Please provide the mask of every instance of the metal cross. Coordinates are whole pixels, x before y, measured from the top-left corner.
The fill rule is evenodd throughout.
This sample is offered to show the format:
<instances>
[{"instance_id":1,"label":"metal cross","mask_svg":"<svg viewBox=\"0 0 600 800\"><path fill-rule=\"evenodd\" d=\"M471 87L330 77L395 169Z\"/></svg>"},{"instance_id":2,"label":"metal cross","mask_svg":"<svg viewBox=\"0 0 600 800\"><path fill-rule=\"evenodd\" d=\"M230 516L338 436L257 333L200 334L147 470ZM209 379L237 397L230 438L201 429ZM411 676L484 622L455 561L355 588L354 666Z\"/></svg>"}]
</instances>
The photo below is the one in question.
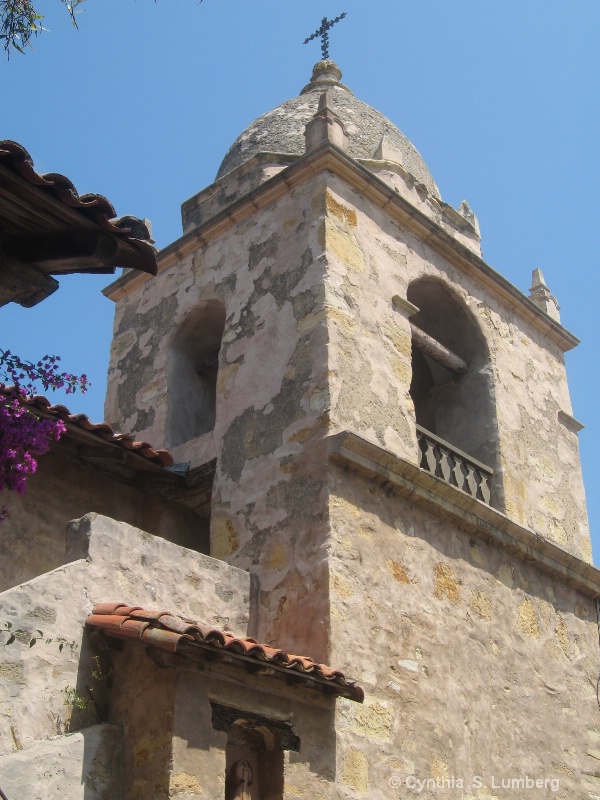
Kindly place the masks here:
<instances>
[{"instance_id":1,"label":"metal cross","mask_svg":"<svg viewBox=\"0 0 600 800\"><path fill-rule=\"evenodd\" d=\"M338 22L346 17L346 11L332 20L328 20L326 16L322 19L322 23L320 28L308 38L304 40L304 45L316 38L321 36L322 42L321 40L322 59L325 60L329 58L329 30Z\"/></svg>"}]
</instances>

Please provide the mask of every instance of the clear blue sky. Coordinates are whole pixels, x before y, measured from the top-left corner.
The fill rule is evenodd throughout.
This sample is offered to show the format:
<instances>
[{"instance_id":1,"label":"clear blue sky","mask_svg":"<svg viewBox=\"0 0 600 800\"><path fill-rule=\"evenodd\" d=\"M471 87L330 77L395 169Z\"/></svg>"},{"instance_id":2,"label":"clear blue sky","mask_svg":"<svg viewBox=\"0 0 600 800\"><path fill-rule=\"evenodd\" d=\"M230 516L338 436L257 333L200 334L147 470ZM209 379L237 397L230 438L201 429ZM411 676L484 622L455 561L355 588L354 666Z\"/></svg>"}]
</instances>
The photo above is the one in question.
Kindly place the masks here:
<instances>
[{"instance_id":1,"label":"clear blue sky","mask_svg":"<svg viewBox=\"0 0 600 800\"><path fill-rule=\"evenodd\" d=\"M479 0L302 0L203 0L87 0L75 32L58 0L39 0L47 29L27 55L0 60L1 138L15 138L31 152L37 169L66 174L80 190L106 194L119 213L151 218L158 246L165 246L181 234L179 204L211 182L228 145L257 116L299 92L320 56L319 43L301 44L325 15L349 14L331 34L331 53L355 94L387 115L420 150L446 201L455 206L465 197L480 220L485 260L527 294L533 267L540 267L561 306L562 323L583 341L567 358L574 415L586 425L580 438L596 561L600 561L600 503L596 490L600 453L598 276L599 157L600 5L596 0L505 0L496 3ZM68 406L101 421L113 307L99 292L108 279L87 276L62 279L58 293L31 311L12 306L2 308L2 343L32 360L47 352L60 354L68 371L89 373L94 385L89 395L68 398Z\"/></svg>"}]
</instances>

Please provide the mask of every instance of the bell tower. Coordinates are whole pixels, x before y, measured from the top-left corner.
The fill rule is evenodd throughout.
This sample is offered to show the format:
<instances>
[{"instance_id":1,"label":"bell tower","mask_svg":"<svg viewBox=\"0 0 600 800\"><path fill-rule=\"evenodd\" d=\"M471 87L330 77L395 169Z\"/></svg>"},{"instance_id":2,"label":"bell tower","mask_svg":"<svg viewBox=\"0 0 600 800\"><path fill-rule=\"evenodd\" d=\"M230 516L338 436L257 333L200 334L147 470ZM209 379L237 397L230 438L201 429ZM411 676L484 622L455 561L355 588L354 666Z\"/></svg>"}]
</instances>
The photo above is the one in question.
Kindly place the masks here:
<instances>
[{"instance_id":1,"label":"bell tower","mask_svg":"<svg viewBox=\"0 0 600 800\"><path fill-rule=\"evenodd\" d=\"M335 63L324 59L300 94L254 121L231 146L212 184L182 205L184 236L160 252L156 278L127 272L105 292L117 303L105 415L109 422L169 448L186 470L191 505L198 513L199 529L210 526L210 555L251 572L257 588L249 633L286 649L347 667L368 690L364 708L340 701L336 713L337 781L361 796L389 796L390 779L459 779L490 788L511 768L515 778L558 779L566 797L577 797L590 772L586 735L598 723L594 689L598 658L594 602L600 591L599 573L593 568L577 442L580 425L572 416L563 357L578 340L560 325L554 299L538 274L528 298L482 260L478 221L465 201L456 210L444 202L423 158L392 122L352 95Z\"/></svg>"}]
</instances>

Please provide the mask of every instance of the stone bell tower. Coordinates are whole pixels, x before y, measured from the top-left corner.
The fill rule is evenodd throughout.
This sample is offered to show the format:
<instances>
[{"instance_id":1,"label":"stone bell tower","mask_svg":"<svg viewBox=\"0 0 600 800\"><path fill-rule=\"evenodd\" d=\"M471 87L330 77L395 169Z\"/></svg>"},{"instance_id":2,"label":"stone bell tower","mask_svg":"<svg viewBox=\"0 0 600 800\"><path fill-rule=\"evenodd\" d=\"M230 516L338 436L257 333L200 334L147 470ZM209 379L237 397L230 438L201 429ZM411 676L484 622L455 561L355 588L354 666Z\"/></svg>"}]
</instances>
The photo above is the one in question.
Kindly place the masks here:
<instances>
[{"instance_id":1,"label":"stone bell tower","mask_svg":"<svg viewBox=\"0 0 600 800\"><path fill-rule=\"evenodd\" d=\"M182 205L184 236L160 252L157 278L127 272L106 291L117 304L105 415L109 422L171 449L186 475L189 505L198 515L198 550L210 539L210 555L251 572L257 588L249 633L282 647L347 667L368 691L364 708L340 700L336 713L336 781L355 797L385 797L411 779L463 780L451 797L512 797L502 779L558 780L563 798L585 797L600 784L597 707L595 695L598 655L594 600L600 593L600 574L593 568L577 444L578 422L572 417L563 356L578 340L560 325L556 305L539 274L528 299L481 259L479 224L465 201L456 210L444 202L419 152L387 118L352 95L333 61L320 61L302 93L254 121L230 147L214 183ZM322 796L339 796L333 784Z\"/></svg>"}]
</instances>

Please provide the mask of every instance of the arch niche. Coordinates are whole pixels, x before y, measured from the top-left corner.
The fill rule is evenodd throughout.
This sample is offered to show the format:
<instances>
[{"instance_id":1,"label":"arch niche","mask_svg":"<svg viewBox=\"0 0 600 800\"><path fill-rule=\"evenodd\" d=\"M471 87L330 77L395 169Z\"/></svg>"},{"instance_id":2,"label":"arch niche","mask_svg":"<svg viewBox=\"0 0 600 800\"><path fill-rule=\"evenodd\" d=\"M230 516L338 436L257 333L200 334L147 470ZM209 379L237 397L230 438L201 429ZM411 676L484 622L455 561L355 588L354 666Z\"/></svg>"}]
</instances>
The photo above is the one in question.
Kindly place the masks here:
<instances>
[{"instance_id":1,"label":"arch niche","mask_svg":"<svg viewBox=\"0 0 600 800\"><path fill-rule=\"evenodd\" d=\"M491 504L497 507L501 504L501 488L498 475L499 449L493 378L488 346L477 320L454 291L440 279L425 277L410 283L406 298L420 310L410 318L412 333L412 378L410 392L415 408L417 425L495 471L491 481Z\"/></svg>"},{"instance_id":2,"label":"arch niche","mask_svg":"<svg viewBox=\"0 0 600 800\"><path fill-rule=\"evenodd\" d=\"M218 358L225 325L225 309L223 305L215 301L191 312L176 331L169 348L168 379L169 390L167 436L168 447L175 447L214 429L216 414L216 388L218 369Z\"/></svg>"}]
</instances>

